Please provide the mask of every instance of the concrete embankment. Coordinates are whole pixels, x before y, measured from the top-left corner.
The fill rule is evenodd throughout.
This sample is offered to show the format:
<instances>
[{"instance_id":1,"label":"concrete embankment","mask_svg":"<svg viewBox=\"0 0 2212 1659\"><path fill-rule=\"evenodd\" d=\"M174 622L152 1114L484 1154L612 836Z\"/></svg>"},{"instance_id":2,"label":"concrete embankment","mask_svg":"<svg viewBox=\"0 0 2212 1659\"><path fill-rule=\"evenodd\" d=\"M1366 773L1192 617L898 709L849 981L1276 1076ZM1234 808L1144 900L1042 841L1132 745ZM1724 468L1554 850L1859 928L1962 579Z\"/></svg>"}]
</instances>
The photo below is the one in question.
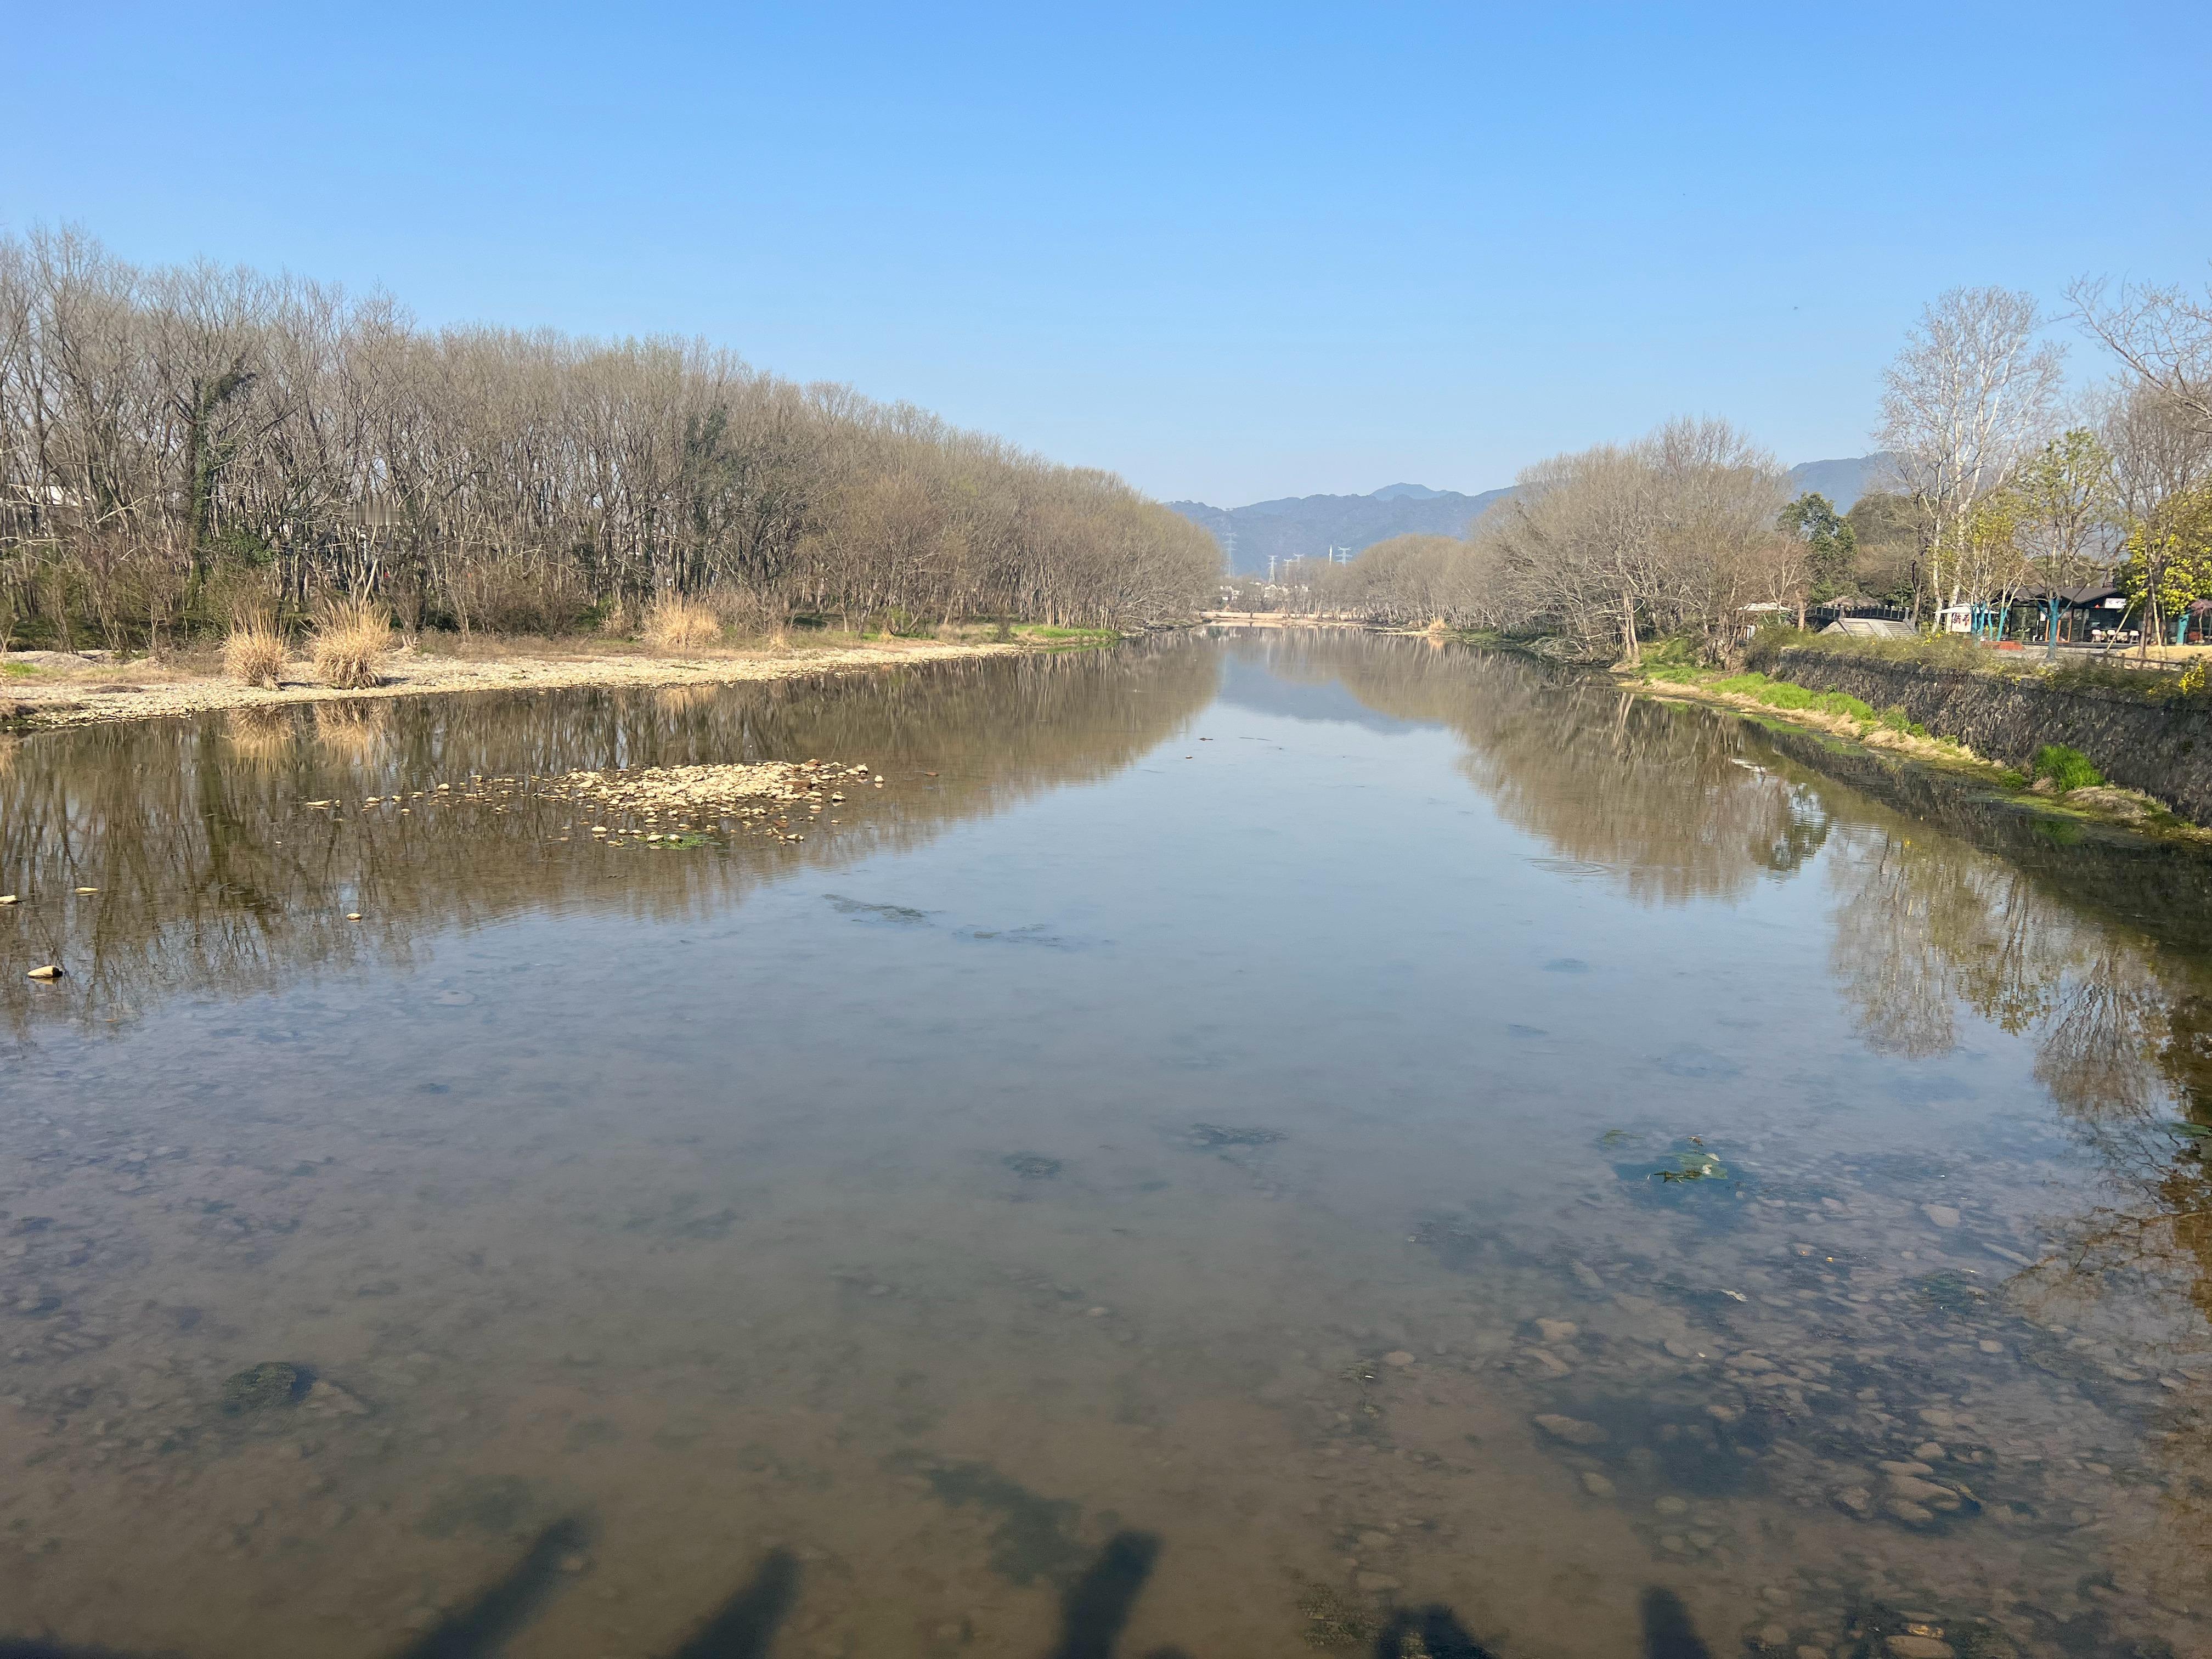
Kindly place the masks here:
<instances>
[{"instance_id":1,"label":"concrete embankment","mask_svg":"<svg viewBox=\"0 0 2212 1659\"><path fill-rule=\"evenodd\" d=\"M1957 740L1984 757L2026 769L2044 744L2063 744L2080 750L2113 783L2142 791L2196 823L2212 824L2212 699L2197 696L2157 702L2124 689L2048 682L2033 675L1995 674L1798 646L1779 653L1769 673L1813 690L1844 692L1879 709L1899 708L1932 734Z\"/></svg>"}]
</instances>

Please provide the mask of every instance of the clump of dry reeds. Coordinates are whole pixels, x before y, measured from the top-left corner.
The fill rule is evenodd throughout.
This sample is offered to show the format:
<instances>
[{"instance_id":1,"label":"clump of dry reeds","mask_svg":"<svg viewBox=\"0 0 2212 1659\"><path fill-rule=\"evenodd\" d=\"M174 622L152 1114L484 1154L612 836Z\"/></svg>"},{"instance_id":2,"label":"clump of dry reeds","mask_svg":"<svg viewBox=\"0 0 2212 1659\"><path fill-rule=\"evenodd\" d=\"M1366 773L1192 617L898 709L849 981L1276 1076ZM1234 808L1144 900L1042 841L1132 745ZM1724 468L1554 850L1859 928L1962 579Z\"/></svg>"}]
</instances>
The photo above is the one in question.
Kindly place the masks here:
<instances>
[{"instance_id":1,"label":"clump of dry reeds","mask_svg":"<svg viewBox=\"0 0 2212 1659\"><path fill-rule=\"evenodd\" d=\"M679 652L694 651L719 642L721 634L721 620L708 605L672 594L656 598L645 614L642 637L655 650Z\"/></svg>"},{"instance_id":2,"label":"clump of dry reeds","mask_svg":"<svg viewBox=\"0 0 2212 1659\"><path fill-rule=\"evenodd\" d=\"M284 639L271 623L263 618L242 619L229 633L222 651L225 674L246 686L277 689L289 657Z\"/></svg>"},{"instance_id":3,"label":"clump of dry reeds","mask_svg":"<svg viewBox=\"0 0 2212 1659\"><path fill-rule=\"evenodd\" d=\"M365 600L349 600L330 605L319 617L312 646L312 655L317 678L327 685L342 690L363 689L379 684L380 665L394 647L391 623L381 609Z\"/></svg>"}]
</instances>

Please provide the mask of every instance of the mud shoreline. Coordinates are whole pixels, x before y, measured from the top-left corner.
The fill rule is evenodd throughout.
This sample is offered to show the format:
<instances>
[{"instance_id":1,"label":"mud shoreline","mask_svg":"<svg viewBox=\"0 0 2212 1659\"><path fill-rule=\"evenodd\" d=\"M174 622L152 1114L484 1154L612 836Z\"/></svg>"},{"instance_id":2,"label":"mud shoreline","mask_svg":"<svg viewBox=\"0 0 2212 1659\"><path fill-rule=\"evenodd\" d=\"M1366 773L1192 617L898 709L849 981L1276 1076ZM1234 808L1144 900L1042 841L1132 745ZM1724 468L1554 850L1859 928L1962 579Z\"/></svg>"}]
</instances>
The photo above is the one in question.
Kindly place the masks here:
<instances>
[{"instance_id":1,"label":"mud shoreline","mask_svg":"<svg viewBox=\"0 0 2212 1659\"><path fill-rule=\"evenodd\" d=\"M27 731L196 714L208 712L490 690L673 686L768 681L826 673L848 673L921 662L1018 653L1035 647L1024 644L888 641L854 647L717 652L666 657L636 654L513 654L481 658L451 658L405 650L393 653L377 687L339 690L301 678L306 665L295 663L276 690L246 686L213 674L194 675L170 667L83 659L81 666L53 666L47 659L60 653L39 653L33 675L0 679L0 726ZM21 656L9 656L0 665L21 662Z\"/></svg>"}]
</instances>

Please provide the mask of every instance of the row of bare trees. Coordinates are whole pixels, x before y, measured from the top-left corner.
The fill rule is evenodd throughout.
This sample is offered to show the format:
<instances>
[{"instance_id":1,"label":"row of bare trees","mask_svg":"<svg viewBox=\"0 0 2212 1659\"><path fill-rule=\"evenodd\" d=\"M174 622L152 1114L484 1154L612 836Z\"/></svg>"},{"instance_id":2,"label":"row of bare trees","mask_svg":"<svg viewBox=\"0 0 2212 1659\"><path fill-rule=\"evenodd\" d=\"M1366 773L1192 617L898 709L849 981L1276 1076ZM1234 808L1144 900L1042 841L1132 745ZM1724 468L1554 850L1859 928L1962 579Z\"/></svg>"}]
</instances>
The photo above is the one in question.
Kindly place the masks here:
<instances>
[{"instance_id":1,"label":"row of bare trees","mask_svg":"<svg viewBox=\"0 0 2212 1659\"><path fill-rule=\"evenodd\" d=\"M0 238L0 635L90 628L115 644L155 640L249 605L307 609L331 596L374 597L413 625L551 631L674 591L761 616L808 611L921 621L991 616L1084 624L1136 623L1186 613L1203 599L1218 562L1205 534L1109 474L1055 465L907 406L874 404L842 387L790 384L699 341L595 340L485 327L424 331L385 296L356 299L318 283L208 265L139 269L74 231Z\"/></svg>"},{"instance_id":2,"label":"row of bare trees","mask_svg":"<svg viewBox=\"0 0 2212 1659\"><path fill-rule=\"evenodd\" d=\"M2002 614L2022 591L2050 594L2119 568L2147 639L2177 610L2212 592L2212 309L2178 289L2120 288L2087 280L2069 289L2070 318L2111 353L2118 378L2068 404L2062 380L2063 347L2043 337L2048 322L2030 295L1989 288L1952 290L1929 306L1886 375L1881 441L1890 453L1917 532L1916 594L1956 613Z\"/></svg>"},{"instance_id":3,"label":"row of bare trees","mask_svg":"<svg viewBox=\"0 0 2212 1659\"><path fill-rule=\"evenodd\" d=\"M1316 610L1351 611L1399 623L1431 621L1553 636L1571 642L1580 654L1637 659L1644 641L1659 635L1693 631L1715 655L1726 653L1750 604L1791 605L1806 584L1806 544L1777 528L1788 495L1786 473L1771 456L1721 420L1676 420L1630 446L1608 445L1546 460L1522 472L1512 497L1478 520L1467 539L1407 536L1376 544L1348 565L1295 564L1285 583Z\"/></svg>"},{"instance_id":4,"label":"row of bare trees","mask_svg":"<svg viewBox=\"0 0 2212 1659\"><path fill-rule=\"evenodd\" d=\"M2032 295L1991 288L1952 290L1928 306L1885 375L1881 442L1893 471L1844 522L1817 496L1790 503L1787 476L1771 457L1722 421L1674 421L1633 445L1606 446L1540 462L1462 538L1409 535L1376 544L1349 564L1294 563L1273 592L1273 603L1401 623L1430 620L1553 636L1588 654L1634 659L1656 635L1692 635L1709 657L1727 657L1761 613L1804 623L1808 603L1865 586L1923 617L1938 611L1998 628L2030 594L2055 618L2057 595L2118 571L2147 637L2212 589L2212 295L2082 283L2069 291L2073 319L2111 351L2121 371L2116 381L2081 398L2064 395L2062 349Z\"/></svg>"}]
</instances>

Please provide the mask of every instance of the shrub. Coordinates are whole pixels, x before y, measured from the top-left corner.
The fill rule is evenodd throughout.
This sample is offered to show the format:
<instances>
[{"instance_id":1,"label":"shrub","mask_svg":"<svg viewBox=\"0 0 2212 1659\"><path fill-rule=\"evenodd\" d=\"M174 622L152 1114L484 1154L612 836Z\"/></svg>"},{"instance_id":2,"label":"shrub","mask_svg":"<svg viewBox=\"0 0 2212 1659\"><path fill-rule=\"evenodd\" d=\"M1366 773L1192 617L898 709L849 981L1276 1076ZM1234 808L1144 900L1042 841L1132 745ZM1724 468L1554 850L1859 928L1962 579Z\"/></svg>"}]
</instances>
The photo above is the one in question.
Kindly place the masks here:
<instances>
[{"instance_id":1,"label":"shrub","mask_svg":"<svg viewBox=\"0 0 2212 1659\"><path fill-rule=\"evenodd\" d=\"M1644 644L1640 653L1640 665L1648 669L1699 666L1702 660L1697 640L1687 635L1670 635Z\"/></svg>"},{"instance_id":2,"label":"shrub","mask_svg":"<svg viewBox=\"0 0 2212 1659\"><path fill-rule=\"evenodd\" d=\"M330 606L319 617L311 650L316 676L325 684L341 690L363 689L379 684L381 662L392 648L392 629L383 611L367 601L349 600Z\"/></svg>"},{"instance_id":3,"label":"shrub","mask_svg":"<svg viewBox=\"0 0 2212 1659\"><path fill-rule=\"evenodd\" d=\"M2106 781L2086 756L2069 746L2048 744L2037 750L2029 775L2034 780L2049 779L2060 793L2102 785Z\"/></svg>"},{"instance_id":4,"label":"shrub","mask_svg":"<svg viewBox=\"0 0 2212 1659\"><path fill-rule=\"evenodd\" d=\"M1884 727L1905 735L1924 738L1928 734L1926 726L1911 719L1908 711L1900 706L1892 706L1882 710L1880 715L1880 722Z\"/></svg>"},{"instance_id":5,"label":"shrub","mask_svg":"<svg viewBox=\"0 0 2212 1659\"><path fill-rule=\"evenodd\" d=\"M655 599L646 612L642 634L647 644L657 650L682 652L696 650L716 643L721 636L721 622L711 608L702 603L674 595L665 595Z\"/></svg>"},{"instance_id":6,"label":"shrub","mask_svg":"<svg viewBox=\"0 0 2212 1659\"><path fill-rule=\"evenodd\" d=\"M222 653L225 674L246 685L276 690L289 659L283 636L265 621L244 622L233 629L226 640Z\"/></svg>"}]
</instances>

